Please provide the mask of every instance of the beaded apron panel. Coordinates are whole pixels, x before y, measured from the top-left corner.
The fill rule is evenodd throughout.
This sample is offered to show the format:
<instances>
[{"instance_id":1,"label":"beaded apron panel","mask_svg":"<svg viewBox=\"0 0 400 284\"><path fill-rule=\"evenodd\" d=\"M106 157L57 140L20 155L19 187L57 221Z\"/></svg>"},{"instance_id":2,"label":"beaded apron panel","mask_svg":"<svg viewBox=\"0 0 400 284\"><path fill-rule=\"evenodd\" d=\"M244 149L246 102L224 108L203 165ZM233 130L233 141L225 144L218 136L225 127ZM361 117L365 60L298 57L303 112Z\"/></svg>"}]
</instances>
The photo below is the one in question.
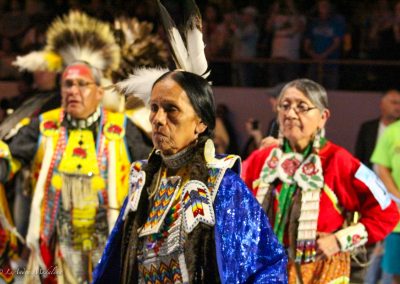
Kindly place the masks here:
<instances>
[{"instance_id":1,"label":"beaded apron panel","mask_svg":"<svg viewBox=\"0 0 400 284\"><path fill-rule=\"evenodd\" d=\"M162 180L159 191L155 197L155 202L158 201L154 208L161 208L160 212L154 211L159 214L152 215L152 210L146 223L148 226L161 228L157 232L149 235L143 236L143 230L140 234L138 257L139 283L187 283L187 271L183 253L184 233L182 226L182 214L180 198L181 193L180 182L176 177L170 177ZM160 216L155 218L155 215ZM147 229L145 224L144 229Z\"/></svg>"}]
</instances>

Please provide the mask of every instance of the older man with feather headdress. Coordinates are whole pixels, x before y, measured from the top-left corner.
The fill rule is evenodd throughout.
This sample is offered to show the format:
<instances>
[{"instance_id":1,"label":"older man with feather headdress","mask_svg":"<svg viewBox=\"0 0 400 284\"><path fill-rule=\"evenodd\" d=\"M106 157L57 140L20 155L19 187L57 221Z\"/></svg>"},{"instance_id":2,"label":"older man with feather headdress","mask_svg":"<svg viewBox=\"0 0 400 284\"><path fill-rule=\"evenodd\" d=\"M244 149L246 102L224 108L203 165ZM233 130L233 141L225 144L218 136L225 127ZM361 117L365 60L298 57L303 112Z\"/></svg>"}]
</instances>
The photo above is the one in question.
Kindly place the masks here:
<instances>
[{"instance_id":1,"label":"older man with feather headdress","mask_svg":"<svg viewBox=\"0 0 400 284\"><path fill-rule=\"evenodd\" d=\"M61 58L64 66L61 77L61 93L62 107L44 113L19 130L9 145L1 143L0 175L1 180L8 180L23 165L32 163L34 192L27 236L27 243L31 252L26 274L26 280L37 284L40 277L47 282L84 283L91 281L91 271L98 261L105 244L107 237L113 226L127 191L130 164L131 160L146 158L152 147L146 143L142 132L122 113L117 113L106 110L101 103L104 96L104 89L101 84L104 77L110 78L112 72L119 68L120 50L111 31L110 26L78 12L71 13L54 21L47 33L47 43L44 54L51 51ZM20 58L19 66L31 64L28 57Z\"/></svg>"}]
</instances>

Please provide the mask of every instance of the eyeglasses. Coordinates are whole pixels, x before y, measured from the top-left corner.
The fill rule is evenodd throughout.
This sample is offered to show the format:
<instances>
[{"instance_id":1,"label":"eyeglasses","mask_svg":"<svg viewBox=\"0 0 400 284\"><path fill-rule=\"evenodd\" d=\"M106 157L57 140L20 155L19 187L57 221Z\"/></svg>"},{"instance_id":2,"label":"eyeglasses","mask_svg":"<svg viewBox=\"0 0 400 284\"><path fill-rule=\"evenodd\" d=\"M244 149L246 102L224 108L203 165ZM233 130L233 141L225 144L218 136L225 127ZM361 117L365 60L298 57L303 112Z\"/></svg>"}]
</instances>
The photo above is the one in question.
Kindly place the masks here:
<instances>
[{"instance_id":1,"label":"eyeglasses","mask_svg":"<svg viewBox=\"0 0 400 284\"><path fill-rule=\"evenodd\" d=\"M69 80L67 79L61 83L61 87L64 89L70 89L74 86L77 86L81 92L86 90L86 88L90 85L96 84L97 85L95 82L91 82L80 79L76 80Z\"/></svg>"},{"instance_id":2,"label":"eyeglasses","mask_svg":"<svg viewBox=\"0 0 400 284\"><path fill-rule=\"evenodd\" d=\"M278 111L287 112L288 112L293 108L294 111L298 114L303 114L308 112L314 109L317 109L317 107L313 106L315 107L310 106L305 103L301 103L293 105L284 102L284 103L279 104L277 107Z\"/></svg>"}]
</instances>

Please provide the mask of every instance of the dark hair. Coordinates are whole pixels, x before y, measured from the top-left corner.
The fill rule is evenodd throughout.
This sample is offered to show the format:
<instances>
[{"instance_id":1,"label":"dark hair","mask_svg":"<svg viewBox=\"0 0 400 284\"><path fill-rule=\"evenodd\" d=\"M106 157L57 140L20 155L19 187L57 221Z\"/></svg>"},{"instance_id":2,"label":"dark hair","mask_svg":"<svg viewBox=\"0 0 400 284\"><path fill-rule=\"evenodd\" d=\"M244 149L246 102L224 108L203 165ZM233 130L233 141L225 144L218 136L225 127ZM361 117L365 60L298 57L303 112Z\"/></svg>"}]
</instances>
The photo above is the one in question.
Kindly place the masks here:
<instances>
[{"instance_id":1,"label":"dark hair","mask_svg":"<svg viewBox=\"0 0 400 284\"><path fill-rule=\"evenodd\" d=\"M207 129L200 135L202 136L211 137L213 133L215 127L215 123L216 117L214 97L212 89L209 83L202 77L193 73L187 72L186 71L174 70L166 73L156 80L153 87L159 82L167 78L169 78L176 82L186 93L190 101L192 106L196 113L201 119L204 124L207 125Z\"/></svg>"},{"instance_id":2,"label":"dark hair","mask_svg":"<svg viewBox=\"0 0 400 284\"><path fill-rule=\"evenodd\" d=\"M206 131L201 134L196 144L195 152L190 164L188 175L190 180L198 180L208 185L209 171L204 156L204 147L206 140L210 137L215 126L215 108L212 90L207 81L201 77L195 74L183 71L171 71L158 78L154 85L166 78L170 78L176 82L186 93L196 113L208 127ZM184 254L190 283L220 283L219 273L217 263L215 244L214 227L199 223L191 233L187 234L184 246ZM141 195L136 213L131 212L126 219L123 239L122 252L122 261L129 261L124 267L122 271L122 281L127 278L136 283L138 279L137 258L138 229L145 224L150 209L153 205L147 190L143 190ZM142 169L146 174L145 189L151 187L162 162L162 157L154 152L150 156L147 164Z\"/></svg>"}]
</instances>

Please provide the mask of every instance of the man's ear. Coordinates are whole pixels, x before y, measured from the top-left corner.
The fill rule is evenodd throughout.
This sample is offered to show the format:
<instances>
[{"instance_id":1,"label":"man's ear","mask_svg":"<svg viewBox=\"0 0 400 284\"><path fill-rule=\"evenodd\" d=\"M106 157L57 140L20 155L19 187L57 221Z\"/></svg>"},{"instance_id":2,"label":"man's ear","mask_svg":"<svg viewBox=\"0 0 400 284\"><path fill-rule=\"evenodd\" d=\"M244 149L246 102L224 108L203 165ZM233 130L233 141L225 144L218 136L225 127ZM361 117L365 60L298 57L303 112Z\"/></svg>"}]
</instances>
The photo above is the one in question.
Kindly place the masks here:
<instances>
[{"instance_id":1,"label":"man's ear","mask_svg":"<svg viewBox=\"0 0 400 284\"><path fill-rule=\"evenodd\" d=\"M195 133L200 134L204 132L207 128L207 124L206 126L201 120L196 126L195 131Z\"/></svg>"}]
</instances>

